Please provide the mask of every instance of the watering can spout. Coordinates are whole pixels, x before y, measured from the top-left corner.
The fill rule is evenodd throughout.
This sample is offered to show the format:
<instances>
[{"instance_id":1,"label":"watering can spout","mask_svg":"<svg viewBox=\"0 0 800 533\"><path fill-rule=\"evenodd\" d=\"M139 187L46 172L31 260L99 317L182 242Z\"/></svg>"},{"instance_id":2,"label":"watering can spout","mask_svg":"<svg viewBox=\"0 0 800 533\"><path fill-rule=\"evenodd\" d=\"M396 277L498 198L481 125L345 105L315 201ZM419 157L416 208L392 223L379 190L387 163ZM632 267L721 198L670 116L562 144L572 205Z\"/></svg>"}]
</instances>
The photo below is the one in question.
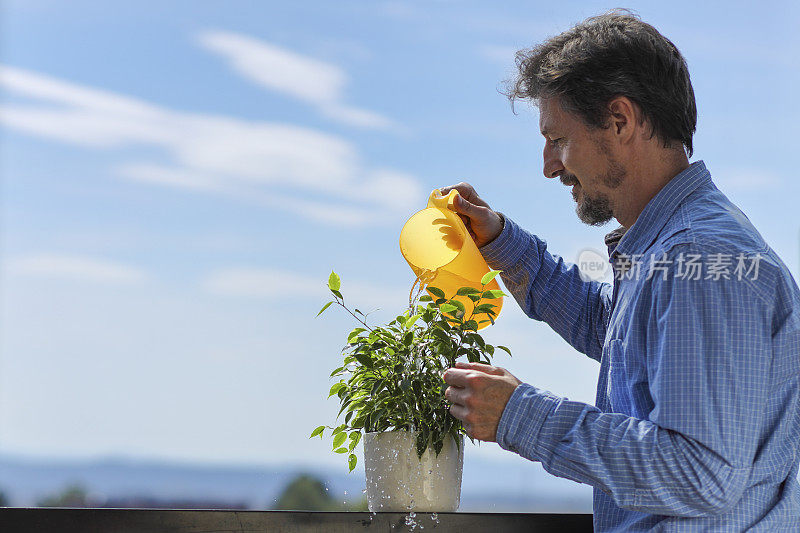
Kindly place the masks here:
<instances>
[{"instance_id":1,"label":"watering can spout","mask_svg":"<svg viewBox=\"0 0 800 533\"><path fill-rule=\"evenodd\" d=\"M480 283L481 278L488 272L489 268L460 217L455 211L454 203L459 191L453 190L443 196L438 188L429 195L427 207L413 215L405 224L400 235L400 248L402 254L421 283L441 289L447 299L454 298L464 304L468 317L475 305L466 295L457 295L457 291L463 287L471 287L478 291L499 289L499 285L495 279L485 286ZM502 305L502 297L490 301L496 306L494 310L498 315ZM486 326L488 322L479 325L479 329Z\"/></svg>"}]
</instances>

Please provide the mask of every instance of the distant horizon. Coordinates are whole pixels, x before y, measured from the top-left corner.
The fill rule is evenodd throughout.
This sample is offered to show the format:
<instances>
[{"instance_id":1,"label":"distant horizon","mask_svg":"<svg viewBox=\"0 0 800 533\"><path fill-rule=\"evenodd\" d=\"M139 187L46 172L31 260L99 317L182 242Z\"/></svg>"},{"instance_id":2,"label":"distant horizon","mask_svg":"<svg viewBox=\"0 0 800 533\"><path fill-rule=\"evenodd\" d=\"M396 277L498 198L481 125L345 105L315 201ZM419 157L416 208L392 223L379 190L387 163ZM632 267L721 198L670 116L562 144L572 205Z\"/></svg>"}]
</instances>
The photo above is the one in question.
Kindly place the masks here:
<instances>
[{"instance_id":1,"label":"distant horizon","mask_svg":"<svg viewBox=\"0 0 800 533\"><path fill-rule=\"evenodd\" d=\"M56 495L71 487L81 487L98 503L109 500L137 499L200 501L215 501L248 505L252 509L265 507L258 502L273 501L290 481L300 475L313 475L331 488L331 495L353 501L359 498L365 486L363 471L347 473L345 469L282 464L246 466L173 463L123 459L86 461L21 459L0 453L0 490L16 504L30 505L46 497ZM462 489L463 508L488 512L492 509L541 512L544 504L555 512L588 512L591 508L591 491L588 486L570 487L570 483L540 471L532 472L525 488L509 481L519 477L518 467L487 460L465 461ZM502 486L497 484L497 473L507 481Z\"/></svg>"}]
</instances>

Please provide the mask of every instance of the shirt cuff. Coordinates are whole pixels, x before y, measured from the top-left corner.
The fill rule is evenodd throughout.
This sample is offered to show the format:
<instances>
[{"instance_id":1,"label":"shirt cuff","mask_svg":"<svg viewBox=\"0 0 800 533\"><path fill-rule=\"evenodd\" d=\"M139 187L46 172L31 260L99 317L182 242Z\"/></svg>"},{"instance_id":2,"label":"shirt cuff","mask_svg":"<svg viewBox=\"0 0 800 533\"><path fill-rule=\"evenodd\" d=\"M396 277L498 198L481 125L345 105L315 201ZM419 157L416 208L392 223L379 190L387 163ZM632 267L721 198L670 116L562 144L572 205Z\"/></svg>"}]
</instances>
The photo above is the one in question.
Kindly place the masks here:
<instances>
[{"instance_id":1,"label":"shirt cuff","mask_svg":"<svg viewBox=\"0 0 800 533\"><path fill-rule=\"evenodd\" d=\"M491 268L497 270L508 270L519 262L526 251L528 242L532 236L519 227L514 221L503 215L501 215L504 221L504 226L502 231L496 238L487 244L479 248L479 250Z\"/></svg>"},{"instance_id":2,"label":"shirt cuff","mask_svg":"<svg viewBox=\"0 0 800 533\"><path fill-rule=\"evenodd\" d=\"M546 420L563 399L531 385L523 383L516 388L505 407L498 426L496 438L497 443L504 449L511 451L531 460L539 460L536 453L537 443L541 429Z\"/></svg>"}]
</instances>

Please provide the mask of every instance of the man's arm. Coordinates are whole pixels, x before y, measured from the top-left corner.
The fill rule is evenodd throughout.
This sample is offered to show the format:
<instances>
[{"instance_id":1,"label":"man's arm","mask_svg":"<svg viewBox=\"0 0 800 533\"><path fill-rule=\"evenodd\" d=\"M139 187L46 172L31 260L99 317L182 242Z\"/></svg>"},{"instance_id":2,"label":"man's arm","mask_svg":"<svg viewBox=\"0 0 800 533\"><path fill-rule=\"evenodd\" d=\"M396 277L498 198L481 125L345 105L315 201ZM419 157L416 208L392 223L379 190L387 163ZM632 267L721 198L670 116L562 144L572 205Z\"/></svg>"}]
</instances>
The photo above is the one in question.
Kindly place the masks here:
<instances>
[{"instance_id":1,"label":"man's arm","mask_svg":"<svg viewBox=\"0 0 800 533\"><path fill-rule=\"evenodd\" d=\"M500 235L488 244L479 249L491 268L502 270L501 277L504 283L524 312L531 318L546 322L575 349L596 360L600 360L611 306L612 288L610 284L583 280L577 266L549 253L545 242L522 229L510 219L505 218L505 224Z\"/></svg>"},{"instance_id":2,"label":"man's arm","mask_svg":"<svg viewBox=\"0 0 800 533\"><path fill-rule=\"evenodd\" d=\"M503 447L542 464L550 473L598 487L611 495L620 507L656 514L698 516L720 513L736 503L746 488L760 436L759 422L770 391L771 325L772 310L747 280L703 280L677 279L671 274L665 281L659 276L652 280L653 297L648 310L646 343L648 382L654 405L646 421L618 413L604 413L592 406L563 399L529 385L520 385L510 397L498 426L497 442Z\"/></svg>"}]
</instances>

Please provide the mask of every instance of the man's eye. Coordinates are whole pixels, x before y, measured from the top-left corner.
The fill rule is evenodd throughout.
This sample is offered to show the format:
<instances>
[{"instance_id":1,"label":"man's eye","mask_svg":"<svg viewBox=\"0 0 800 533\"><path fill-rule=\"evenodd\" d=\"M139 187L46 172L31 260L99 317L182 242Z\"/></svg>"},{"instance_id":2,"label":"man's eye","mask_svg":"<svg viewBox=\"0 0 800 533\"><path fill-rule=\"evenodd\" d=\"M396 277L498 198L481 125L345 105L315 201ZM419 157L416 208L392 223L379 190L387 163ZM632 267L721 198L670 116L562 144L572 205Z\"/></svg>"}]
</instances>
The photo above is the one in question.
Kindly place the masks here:
<instances>
[{"instance_id":1,"label":"man's eye","mask_svg":"<svg viewBox=\"0 0 800 533\"><path fill-rule=\"evenodd\" d=\"M557 139L552 139L551 142L553 145L558 146L560 145L563 138L555 138Z\"/></svg>"}]
</instances>

